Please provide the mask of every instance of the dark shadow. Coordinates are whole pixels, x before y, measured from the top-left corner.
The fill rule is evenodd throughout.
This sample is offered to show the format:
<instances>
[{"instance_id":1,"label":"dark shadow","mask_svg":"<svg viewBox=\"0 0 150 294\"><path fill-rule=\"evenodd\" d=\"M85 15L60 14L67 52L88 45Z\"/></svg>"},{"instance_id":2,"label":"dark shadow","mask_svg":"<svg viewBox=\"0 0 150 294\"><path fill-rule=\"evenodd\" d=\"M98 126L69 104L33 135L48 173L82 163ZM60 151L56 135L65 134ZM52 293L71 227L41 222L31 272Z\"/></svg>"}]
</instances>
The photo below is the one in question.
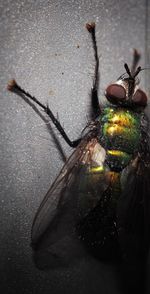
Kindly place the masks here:
<instances>
[{"instance_id":1,"label":"dark shadow","mask_svg":"<svg viewBox=\"0 0 150 294\"><path fill-rule=\"evenodd\" d=\"M134 294L132 293L141 294L145 294L146 292L146 278L147 266L145 261L144 260L142 261L137 260L137 261L133 263L127 262L129 263L123 263L118 266L118 277L120 292L123 294Z\"/></svg>"}]
</instances>

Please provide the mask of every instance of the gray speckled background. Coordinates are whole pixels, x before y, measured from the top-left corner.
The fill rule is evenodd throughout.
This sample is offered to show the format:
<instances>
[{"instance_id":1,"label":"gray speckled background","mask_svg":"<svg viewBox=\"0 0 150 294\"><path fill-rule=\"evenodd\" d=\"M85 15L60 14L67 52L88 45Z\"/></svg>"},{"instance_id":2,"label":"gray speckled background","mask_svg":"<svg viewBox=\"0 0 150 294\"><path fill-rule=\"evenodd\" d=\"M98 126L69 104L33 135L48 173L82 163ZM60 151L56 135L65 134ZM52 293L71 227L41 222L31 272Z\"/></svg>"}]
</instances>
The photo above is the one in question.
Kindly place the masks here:
<instances>
[{"instance_id":1,"label":"gray speckled background","mask_svg":"<svg viewBox=\"0 0 150 294\"><path fill-rule=\"evenodd\" d=\"M138 48L142 54L141 66L148 66L148 56L145 60L145 50L149 49L149 44L145 45L146 35L145 19L146 15L146 1L136 0L120 1L110 0L106 1L92 0L50 1L6 0L0 2L0 34L1 42L0 49L1 53L0 65L1 71L0 80L1 140L0 160L1 168L0 184L1 186L0 209L0 293L7 294L28 294L32 293L41 294L79 293L86 294L107 294L120 293L117 287L117 278L114 269L92 259L80 262L72 268L52 271L45 273L38 271L33 264L30 243L30 232L34 215L41 201L63 164L63 161L45 124L29 105L19 97L6 91L7 81L12 78L16 79L20 85L37 97L44 103L48 102L54 113L59 113L59 118L71 139L77 138L87 121L90 88L92 84L93 64L93 52L89 35L85 28L85 23L89 21L95 21L97 25L96 33L100 57L101 83L100 96L103 96L103 92L106 86L124 72L123 65L124 61L130 63L132 58L132 48ZM141 77L141 83L148 91L149 81L148 70ZM59 136L65 153L68 157L71 151ZM149 40L148 27L147 28L147 41Z\"/></svg>"}]
</instances>

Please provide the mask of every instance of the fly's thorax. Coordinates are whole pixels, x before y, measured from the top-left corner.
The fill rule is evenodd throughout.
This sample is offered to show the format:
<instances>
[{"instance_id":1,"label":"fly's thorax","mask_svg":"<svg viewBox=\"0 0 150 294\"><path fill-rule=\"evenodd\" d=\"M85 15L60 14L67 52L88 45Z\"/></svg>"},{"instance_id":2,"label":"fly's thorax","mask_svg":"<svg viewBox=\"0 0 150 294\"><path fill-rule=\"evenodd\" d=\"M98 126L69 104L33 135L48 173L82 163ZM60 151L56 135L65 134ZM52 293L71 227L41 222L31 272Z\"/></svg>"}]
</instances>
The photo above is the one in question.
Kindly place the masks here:
<instances>
[{"instance_id":1,"label":"fly's thorax","mask_svg":"<svg viewBox=\"0 0 150 294\"><path fill-rule=\"evenodd\" d=\"M106 157L107 163L111 169L117 171L121 171L125 167L126 167L133 157L133 156L138 150L141 138L141 114L137 113L125 108L120 108L106 107L103 111L100 119L101 127L101 131L100 140L103 147L105 148L107 156Z\"/></svg>"}]
</instances>

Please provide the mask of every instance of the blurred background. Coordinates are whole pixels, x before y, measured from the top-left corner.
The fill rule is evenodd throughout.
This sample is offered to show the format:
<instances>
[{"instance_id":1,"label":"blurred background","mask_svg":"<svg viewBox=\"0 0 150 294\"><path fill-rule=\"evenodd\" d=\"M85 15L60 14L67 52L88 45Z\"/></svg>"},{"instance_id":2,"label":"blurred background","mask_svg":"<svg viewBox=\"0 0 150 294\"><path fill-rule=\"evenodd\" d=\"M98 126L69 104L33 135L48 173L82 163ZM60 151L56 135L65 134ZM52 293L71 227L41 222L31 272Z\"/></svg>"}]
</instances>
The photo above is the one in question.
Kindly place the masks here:
<instances>
[{"instance_id":1,"label":"blurred background","mask_svg":"<svg viewBox=\"0 0 150 294\"><path fill-rule=\"evenodd\" d=\"M60 121L71 139L76 139L89 120L88 114L90 102L90 92L94 68L94 62L92 46L90 37L85 28L86 23L92 21L96 22L96 34L100 60L100 81L99 100L105 102L104 91L107 85L118 78L124 72L123 63L131 64L132 58L132 49L136 48L142 53L141 66L146 67L150 66L149 62L150 32L150 4L148 0L106 1L101 0L53 1L6 0L0 2L0 23L1 27L0 36L0 66L1 70L0 81L0 109L1 113L0 120L0 145L0 163L1 167L0 186L0 292L7 294L28 294L32 293L41 294L79 293L94 294L99 293L114 294L121 293L118 287L117 275L113 267L101 263L95 259L82 260L75 265L67 269L60 269L43 272L36 269L32 259L32 251L30 245L30 235L33 218L44 196L63 165L65 160L72 152L54 128L53 132L57 135L63 150L63 156L57 149L52 134L48 129L45 123L24 100L14 94L6 92L7 82L14 77L22 87L35 96L43 103L48 103L54 114L58 115ZM149 92L150 78L150 71L145 71L140 75L141 87ZM150 293L150 285L147 285L147 293Z\"/></svg>"}]
</instances>

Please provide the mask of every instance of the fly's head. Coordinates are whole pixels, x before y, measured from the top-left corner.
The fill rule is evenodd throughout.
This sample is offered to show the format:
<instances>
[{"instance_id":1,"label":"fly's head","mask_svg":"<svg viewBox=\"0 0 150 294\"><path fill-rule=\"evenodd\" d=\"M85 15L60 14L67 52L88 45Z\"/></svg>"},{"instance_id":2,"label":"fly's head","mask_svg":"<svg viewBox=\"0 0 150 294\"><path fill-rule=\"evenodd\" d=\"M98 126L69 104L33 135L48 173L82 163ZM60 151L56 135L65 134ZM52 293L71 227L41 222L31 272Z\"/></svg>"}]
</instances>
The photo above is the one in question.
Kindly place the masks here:
<instances>
[{"instance_id":1,"label":"fly's head","mask_svg":"<svg viewBox=\"0 0 150 294\"><path fill-rule=\"evenodd\" d=\"M127 64L124 64L125 70L126 70L126 74L124 74L120 77L118 79L115 83L109 85L105 91L105 95L108 101L113 104L124 107L129 107L135 109L135 108L142 109L146 107L147 103L147 96L145 92L139 88L139 80L137 77L140 71L142 70L141 67L136 67L138 61L140 57L140 56L137 51L135 49L134 54L133 62L131 70L129 68Z\"/></svg>"}]
</instances>

